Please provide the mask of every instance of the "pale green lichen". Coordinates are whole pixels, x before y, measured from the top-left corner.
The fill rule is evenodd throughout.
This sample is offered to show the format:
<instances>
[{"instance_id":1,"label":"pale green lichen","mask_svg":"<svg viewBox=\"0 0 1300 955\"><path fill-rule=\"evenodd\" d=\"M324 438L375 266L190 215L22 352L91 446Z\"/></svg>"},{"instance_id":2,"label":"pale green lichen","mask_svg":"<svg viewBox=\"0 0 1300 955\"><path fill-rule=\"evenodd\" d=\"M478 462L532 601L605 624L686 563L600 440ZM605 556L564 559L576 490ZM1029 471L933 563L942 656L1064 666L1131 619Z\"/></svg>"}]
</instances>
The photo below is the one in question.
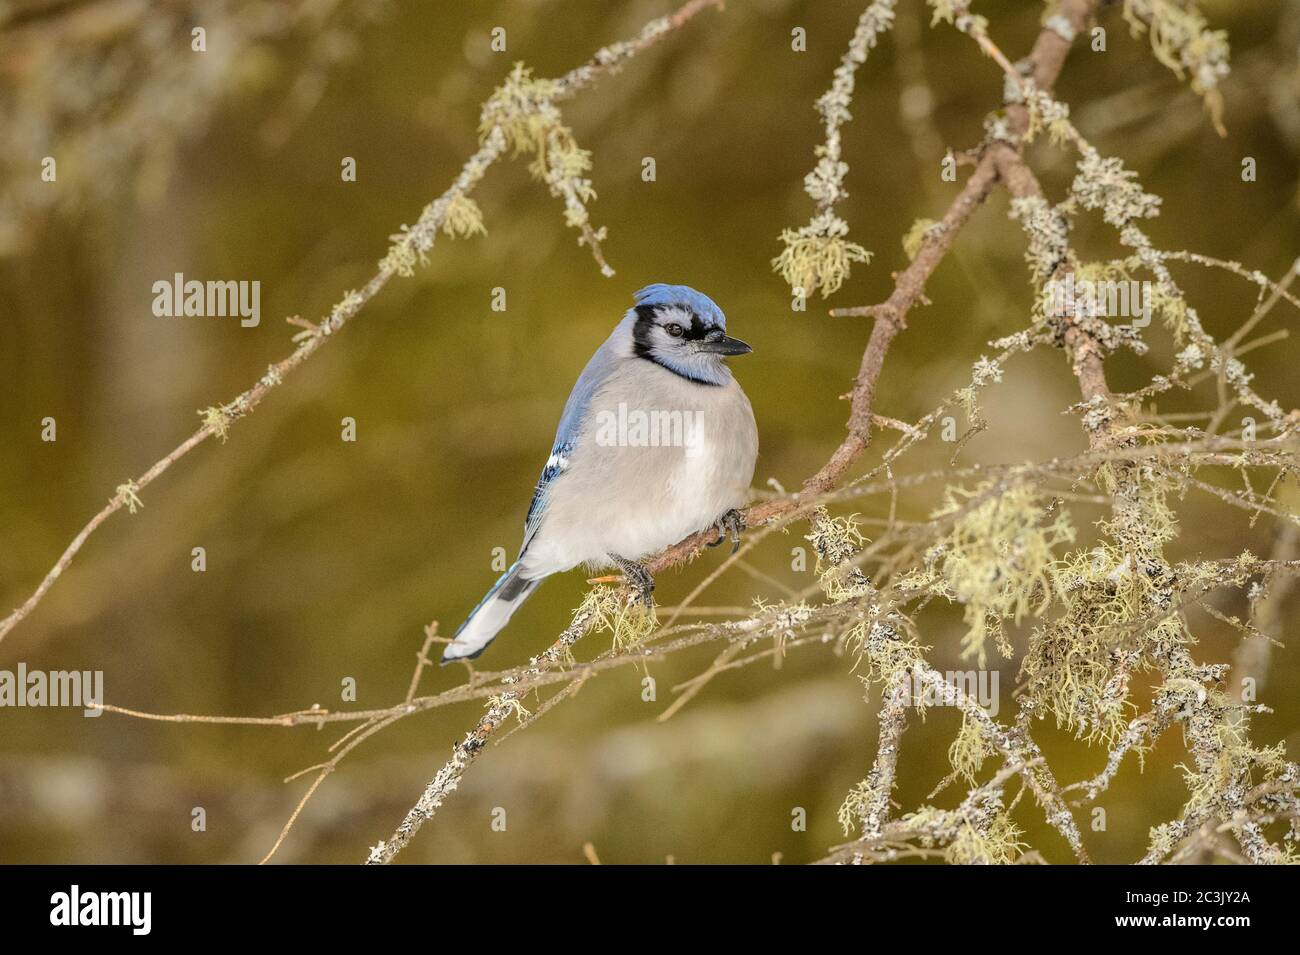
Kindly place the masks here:
<instances>
[{"instance_id":1,"label":"pale green lichen","mask_svg":"<svg viewBox=\"0 0 1300 955\"><path fill-rule=\"evenodd\" d=\"M138 495L140 489L138 484L133 479L125 483L117 486L114 500L115 504L118 500L126 506L130 514L135 514L137 510L143 507L143 503Z\"/></svg>"},{"instance_id":2,"label":"pale green lichen","mask_svg":"<svg viewBox=\"0 0 1300 955\"><path fill-rule=\"evenodd\" d=\"M943 847L945 862L958 865L1000 865L1014 863L1026 847L1021 840L1022 833L1005 811L998 796L995 792L983 800L957 811L942 810L932 806L926 806L901 818L900 825L923 848Z\"/></svg>"},{"instance_id":3,"label":"pale green lichen","mask_svg":"<svg viewBox=\"0 0 1300 955\"><path fill-rule=\"evenodd\" d=\"M1107 494L1117 497L1116 517L1098 524L1104 539L1089 550L1069 553L1053 570L1062 615L1034 631L1021 669L1040 715L1052 715L1059 726L1089 740L1112 744L1126 727L1134 706L1129 698L1129 681L1136 672L1190 639L1169 591L1173 577L1157 555L1160 548L1177 534L1177 524L1167 499L1172 487L1152 472L1136 482L1115 466L1100 467L1096 479Z\"/></svg>"},{"instance_id":4,"label":"pale green lichen","mask_svg":"<svg viewBox=\"0 0 1300 955\"><path fill-rule=\"evenodd\" d=\"M480 136L486 138L493 128L499 128L504 135L506 143L515 155L534 155L528 169L539 179L545 179L548 172L548 155L550 151L580 152L554 101L562 88L557 80L535 77L529 67L520 61L483 105L479 125Z\"/></svg>"},{"instance_id":5,"label":"pale green lichen","mask_svg":"<svg viewBox=\"0 0 1300 955\"><path fill-rule=\"evenodd\" d=\"M234 419L224 407L211 406L197 412L202 420L202 425L223 443L227 440L230 425Z\"/></svg>"},{"instance_id":6,"label":"pale green lichen","mask_svg":"<svg viewBox=\"0 0 1300 955\"><path fill-rule=\"evenodd\" d=\"M942 22L950 23L963 32L973 36L982 36L986 34L988 22L984 16L971 14L967 0L927 0L932 9L932 26Z\"/></svg>"},{"instance_id":7,"label":"pale green lichen","mask_svg":"<svg viewBox=\"0 0 1300 955\"><path fill-rule=\"evenodd\" d=\"M1028 121L1023 137L1025 142L1032 142L1045 130L1052 145L1060 146L1074 139L1076 134L1071 122L1068 104L1055 99L1047 92L1038 88L1031 79L1022 77L1016 82L1008 76L1004 99L1009 103L1020 103L1026 108Z\"/></svg>"},{"instance_id":8,"label":"pale green lichen","mask_svg":"<svg viewBox=\"0 0 1300 955\"><path fill-rule=\"evenodd\" d=\"M878 804L879 800L878 790L866 780L857 783L849 792L837 811L837 819L845 835L850 835L861 827L863 818L869 811L870 807Z\"/></svg>"},{"instance_id":9,"label":"pale green lichen","mask_svg":"<svg viewBox=\"0 0 1300 955\"><path fill-rule=\"evenodd\" d=\"M382 271L405 277L412 276L417 266L425 264L437 230L452 238L464 238L486 233L481 210L473 199L461 192L455 192L432 204L427 213L415 227L402 226L399 232L390 236L390 249L379 265ZM346 304L341 302L336 310Z\"/></svg>"},{"instance_id":10,"label":"pale green lichen","mask_svg":"<svg viewBox=\"0 0 1300 955\"><path fill-rule=\"evenodd\" d=\"M924 660L924 655L930 648L918 644L905 630L899 615L876 609L846 633L846 648L860 662L865 661L867 666L862 678L865 683L886 685L902 676L906 676ZM919 715L924 716L926 700L922 697L911 701Z\"/></svg>"},{"instance_id":11,"label":"pale green lichen","mask_svg":"<svg viewBox=\"0 0 1300 955\"><path fill-rule=\"evenodd\" d=\"M653 606L648 607L634 594L619 588L597 585L585 596L574 616L591 616L591 632L607 632L611 634L614 648L621 649L640 646L658 627L657 615Z\"/></svg>"},{"instance_id":12,"label":"pale green lichen","mask_svg":"<svg viewBox=\"0 0 1300 955\"><path fill-rule=\"evenodd\" d=\"M984 483L969 491L955 486L946 490L944 505L932 515L936 519L954 516L953 528L938 547L937 568L947 596L963 605L968 632L962 640L963 657L976 657L983 668L987 657L986 644L991 636L1005 655L1010 655L1002 624L1008 619L1018 623L1027 614L1042 614L1057 590L1054 547L1074 540L1074 530L1063 507L1050 508L1037 489L1027 485L1016 485L991 494L993 484Z\"/></svg>"},{"instance_id":13,"label":"pale green lichen","mask_svg":"<svg viewBox=\"0 0 1300 955\"><path fill-rule=\"evenodd\" d=\"M989 865L1006 865L1014 863L1026 847L1021 838L1023 833L1006 813L995 813L980 828L968 823L958 828L952 841L946 849L945 860L951 864L960 865L984 864Z\"/></svg>"},{"instance_id":14,"label":"pale green lichen","mask_svg":"<svg viewBox=\"0 0 1300 955\"><path fill-rule=\"evenodd\" d=\"M1230 71L1228 60L1230 51L1226 32L1210 30L1204 16L1193 2L1174 2L1170 0L1124 0L1123 13L1135 36L1149 33L1151 47L1157 59L1180 78L1189 78L1192 89L1204 99L1216 129L1223 135L1223 99L1219 87Z\"/></svg>"},{"instance_id":15,"label":"pale green lichen","mask_svg":"<svg viewBox=\"0 0 1300 955\"><path fill-rule=\"evenodd\" d=\"M525 708L520 700L512 694L502 696L492 696L486 702L485 706L490 711L502 710L514 715L517 721L521 723L530 718L532 714Z\"/></svg>"},{"instance_id":16,"label":"pale green lichen","mask_svg":"<svg viewBox=\"0 0 1300 955\"><path fill-rule=\"evenodd\" d=\"M605 276L614 275L600 251L600 243L605 237L605 229L591 226L587 204L597 197L588 174L592 167L591 153L578 145L571 129L566 125L555 101L565 90L560 81L536 77L526 65L518 62L506 79L483 105L479 127L480 135L484 142L493 134L502 135L507 146L516 155L532 155L528 168L535 178L545 183L552 195L565 201L565 224L579 232L579 244L587 244Z\"/></svg>"},{"instance_id":17,"label":"pale green lichen","mask_svg":"<svg viewBox=\"0 0 1300 955\"><path fill-rule=\"evenodd\" d=\"M806 225L796 230L785 229L780 236L785 248L772 262L774 271L780 274L790 287L808 297L818 289L824 299L840 288L850 275L851 265L856 262L869 263L872 254L859 245L847 239L848 224L828 209L817 215Z\"/></svg>"},{"instance_id":18,"label":"pale green lichen","mask_svg":"<svg viewBox=\"0 0 1300 955\"><path fill-rule=\"evenodd\" d=\"M1187 299L1177 290L1171 289L1162 283L1152 283L1151 290L1153 311L1160 316L1164 325L1172 333L1175 344L1182 346L1187 339L1189 330Z\"/></svg>"},{"instance_id":19,"label":"pale green lichen","mask_svg":"<svg viewBox=\"0 0 1300 955\"><path fill-rule=\"evenodd\" d=\"M926 218L917 218L902 239L902 246L909 261L913 261L919 253L921 248L928 236L932 235L937 223L933 220Z\"/></svg>"},{"instance_id":20,"label":"pale green lichen","mask_svg":"<svg viewBox=\"0 0 1300 955\"><path fill-rule=\"evenodd\" d=\"M860 569L847 564L862 548L866 542L856 516L832 517L825 508L817 508L810 520L810 532L806 537L813 545L816 556L816 571L821 589L834 604L864 596L871 592L870 582Z\"/></svg>"},{"instance_id":21,"label":"pale green lichen","mask_svg":"<svg viewBox=\"0 0 1300 955\"><path fill-rule=\"evenodd\" d=\"M473 199L463 194L458 194L452 197L447 207L441 229L450 238L466 238L476 235L487 234L481 210Z\"/></svg>"},{"instance_id":22,"label":"pale green lichen","mask_svg":"<svg viewBox=\"0 0 1300 955\"><path fill-rule=\"evenodd\" d=\"M948 757L954 772L969 783L973 784L986 759L996 754L996 750L988 743L979 725L967 715L963 714L960 729L949 748Z\"/></svg>"}]
</instances>

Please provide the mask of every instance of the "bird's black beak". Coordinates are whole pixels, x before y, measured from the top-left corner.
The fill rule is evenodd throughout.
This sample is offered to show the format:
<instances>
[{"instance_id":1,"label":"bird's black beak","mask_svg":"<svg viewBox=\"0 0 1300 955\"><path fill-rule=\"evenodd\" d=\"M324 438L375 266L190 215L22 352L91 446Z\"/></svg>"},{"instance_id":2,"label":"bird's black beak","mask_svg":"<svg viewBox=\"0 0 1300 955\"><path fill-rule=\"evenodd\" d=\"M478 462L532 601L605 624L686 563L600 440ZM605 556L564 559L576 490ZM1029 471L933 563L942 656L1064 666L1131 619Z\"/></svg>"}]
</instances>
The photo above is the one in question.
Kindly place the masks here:
<instances>
[{"instance_id":1,"label":"bird's black beak","mask_svg":"<svg viewBox=\"0 0 1300 955\"><path fill-rule=\"evenodd\" d=\"M696 351L727 356L737 356L752 352L751 346L738 339L723 336L716 339L699 341L695 343Z\"/></svg>"}]
</instances>

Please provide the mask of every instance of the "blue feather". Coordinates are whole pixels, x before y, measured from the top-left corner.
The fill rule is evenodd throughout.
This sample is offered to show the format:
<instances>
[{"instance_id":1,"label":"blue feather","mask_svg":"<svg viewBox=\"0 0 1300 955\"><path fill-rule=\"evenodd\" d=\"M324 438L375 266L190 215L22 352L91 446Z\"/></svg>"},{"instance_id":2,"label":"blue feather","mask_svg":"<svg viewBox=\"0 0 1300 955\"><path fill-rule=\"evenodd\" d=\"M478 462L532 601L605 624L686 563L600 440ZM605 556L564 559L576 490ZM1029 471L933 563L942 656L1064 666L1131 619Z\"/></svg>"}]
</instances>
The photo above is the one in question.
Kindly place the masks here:
<instances>
[{"instance_id":1,"label":"blue feather","mask_svg":"<svg viewBox=\"0 0 1300 955\"><path fill-rule=\"evenodd\" d=\"M568 462L568 456L572 449L572 441L555 445L536 487L525 521L525 540L523 548L527 547L528 541L539 524L544 507L546 492L552 481L566 469Z\"/></svg>"},{"instance_id":2,"label":"blue feather","mask_svg":"<svg viewBox=\"0 0 1300 955\"><path fill-rule=\"evenodd\" d=\"M714 324L725 332L725 316L717 304L707 296L687 286L656 283L645 287L634 293L634 300L637 305L659 306L683 305L709 323Z\"/></svg>"},{"instance_id":3,"label":"blue feather","mask_svg":"<svg viewBox=\"0 0 1300 955\"><path fill-rule=\"evenodd\" d=\"M544 514L547 494L552 482L562 475L574 445L592 397L614 369L618 360L611 337L594 354L579 377L566 402L548 460L536 487L526 519L524 541L520 551L521 557L539 526Z\"/></svg>"}]
</instances>

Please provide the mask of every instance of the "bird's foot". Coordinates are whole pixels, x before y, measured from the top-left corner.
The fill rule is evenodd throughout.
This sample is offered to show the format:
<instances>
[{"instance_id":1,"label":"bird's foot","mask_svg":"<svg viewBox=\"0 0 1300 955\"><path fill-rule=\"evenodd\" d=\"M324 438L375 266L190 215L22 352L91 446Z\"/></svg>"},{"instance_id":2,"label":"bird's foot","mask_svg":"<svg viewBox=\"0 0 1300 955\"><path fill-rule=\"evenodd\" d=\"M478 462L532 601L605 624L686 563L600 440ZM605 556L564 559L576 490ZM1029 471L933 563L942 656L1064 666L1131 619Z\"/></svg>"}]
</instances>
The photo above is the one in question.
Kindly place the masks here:
<instances>
[{"instance_id":1,"label":"bird's foot","mask_svg":"<svg viewBox=\"0 0 1300 955\"><path fill-rule=\"evenodd\" d=\"M645 566L637 562L616 556L612 559L622 572L626 580L636 592L638 600L647 607L653 607L653 592L655 588L655 582L652 576Z\"/></svg>"},{"instance_id":2,"label":"bird's foot","mask_svg":"<svg viewBox=\"0 0 1300 955\"><path fill-rule=\"evenodd\" d=\"M714 525L718 532L718 537L707 546L713 547L718 546L730 537L733 545L730 553L735 554L739 548L741 540L741 534L746 528L746 523L742 514L738 509L733 508L727 511Z\"/></svg>"}]
</instances>

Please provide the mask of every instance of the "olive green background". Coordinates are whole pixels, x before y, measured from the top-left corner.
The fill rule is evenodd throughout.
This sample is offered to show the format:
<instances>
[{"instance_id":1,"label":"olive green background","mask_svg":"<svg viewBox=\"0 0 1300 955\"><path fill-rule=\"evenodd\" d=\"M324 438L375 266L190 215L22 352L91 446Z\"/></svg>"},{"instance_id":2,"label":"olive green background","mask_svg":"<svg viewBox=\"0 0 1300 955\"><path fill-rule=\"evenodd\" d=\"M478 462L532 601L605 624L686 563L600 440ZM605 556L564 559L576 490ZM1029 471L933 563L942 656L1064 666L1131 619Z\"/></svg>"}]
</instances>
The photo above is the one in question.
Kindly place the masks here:
<instances>
[{"instance_id":1,"label":"olive green background","mask_svg":"<svg viewBox=\"0 0 1300 955\"><path fill-rule=\"evenodd\" d=\"M437 245L426 268L391 285L220 445L209 441L143 493L144 510L111 518L35 612L0 645L0 667L103 669L109 703L161 713L264 715L339 702L341 680L355 678L363 708L400 701L429 620L451 632L491 583L493 547L515 554L529 497L572 380L645 283L686 282L714 297L754 354L732 363L753 402L762 441L755 483L796 487L838 444L869 321L827 317L825 307L882 301L906 260L899 240L917 217L938 218L959 186L939 179L942 152L975 144L1003 79L968 39L905 0L899 38L887 37L862 69L845 140L852 237L876 253L833 298L797 314L770 264L781 229L806 223L812 204L801 188L821 132L813 107L846 45L862 3L731 2L564 106L580 143L594 153L592 221L610 228L605 250L618 275L606 280L562 222L562 206L516 162L497 165L476 192L489 234ZM30 249L0 264L0 607L16 606L115 487L169 451L197 426L196 410L234 397L291 349L289 314L314 319L371 275L392 234L446 187L476 144L477 109L516 59L556 76L671 6L668 2L399 3L354 35L356 55L332 69L321 101L274 147L263 137L310 43L280 39L222 100L205 132L182 145L163 195L145 203L127 180L81 210L31 224ZM616 670L483 757L402 862L580 862L588 840L605 862L803 862L843 840L834 813L873 755L875 718L848 660L818 648L722 676L669 723L655 723L677 684L708 666L710 647L651 665L659 701L641 702L642 671ZM248 862L264 854L308 782L282 778L322 760L340 730L159 724L69 711L0 710L0 862ZM1075 47L1058 88L1082 132L1104 152L1120 155L1166 203L1149 230L1159 246L1201 251L1282 275L1297 253L1297 8L1292 4L1212 0L1202 6L1232 36L1234 73L1225 86L1227 139L1216 136L1197 98L1107 9L1107 53ZM1030 301L1022 237L999 194L974 216L887 360L876 407L889 417L917 418L963 381L988 340L1024 326ZM366 743L323 786L277 857L281 861L352 863L388 833L481 710L474 702L405 719ZM963 451L962 461L1018 461L1080 450L1082 431L1062 410L1078 396L1061 354L1019 357L985 402L990 427ZM1109 831L1086 835L1097 860L1129 861L1141 853L1148 827L1176 814L1183 798L1176 730L1149 757L1144 776L1130 762L1104 800ZM151 284L178 272L189 278L261 280L262 322L153 316ZM581 571L548 581L481 661L493 670L521 662L554 639L586 586ZM1191 493L1175 557L1269 553L1271 527ZM905 736L898 801L914 807L944 774L954 715L936 709ZM1249 313L1255 291L1237 278L1179 268L1210 332L1227 336ZM1277 651L1257 739L1300 743L1296 648ZM1033 42L1042 3L980 2L994 37L1014 60ZM1250 354L1259 390L1293 408L1298 393L1293 342ZM959 667L960 609L931 606L920 621L939 667ZM1041 726L1049 760L1069 780L1099 771L1105 754ZM798 588L811 578L790 569L802 527L758 550L755 565ZM1151 356L1113 361L1113 386L1134 388L1169 360L1168 344L1156 331ZM736 572L709 591L703 603L730 606L781 592ZM675 602L722 558L715 552L659 581L660 602ZM1204 659L1229 660L1236 637L1204 615L1194 617ZM1031 158L1056 198L1071 175L1067 156L1036 146ZM1016 816L1049 861L1069 859L1031 805ZM1085 255L1117 254L1107 228L1093 220L1074 236ZM429 670L422 693L463 681L461 668ZM909 121L898 105L923 103L927 86L933 114ZM937 503L935 486L903 507L922 516ZM913 466L939 466L952 448L925 448ZM507 27L508 54L488 50L488 29ZM1004 713L1015 681L1015 661L1001 664ZM58 419L58 442L40 442L42 417ZM339 180L343 156L356 157L359 182ZM190 549L206 547L207 573L190 571ZM339 440L344 415L358 421L357 443ZM808 52L791 52L793 27L807 28ZM207 832L191 832L192 807L207 808ZM1258 160L1258 182L1241 182L1244 156ZM1295 312L1279 311L1262 330L1293 326ZM507 809L507 831L489 829L492 807ZM807 809L807 832L791 831L793 807ZM489 309L496 286L507 289L508 311ZM657 182L641 181L644 156L656 158ZM1219 609L1244 614L1241 598L1224 596ZM579 656L609 645L597 635Z\"/></svg>"}]
</instances>

